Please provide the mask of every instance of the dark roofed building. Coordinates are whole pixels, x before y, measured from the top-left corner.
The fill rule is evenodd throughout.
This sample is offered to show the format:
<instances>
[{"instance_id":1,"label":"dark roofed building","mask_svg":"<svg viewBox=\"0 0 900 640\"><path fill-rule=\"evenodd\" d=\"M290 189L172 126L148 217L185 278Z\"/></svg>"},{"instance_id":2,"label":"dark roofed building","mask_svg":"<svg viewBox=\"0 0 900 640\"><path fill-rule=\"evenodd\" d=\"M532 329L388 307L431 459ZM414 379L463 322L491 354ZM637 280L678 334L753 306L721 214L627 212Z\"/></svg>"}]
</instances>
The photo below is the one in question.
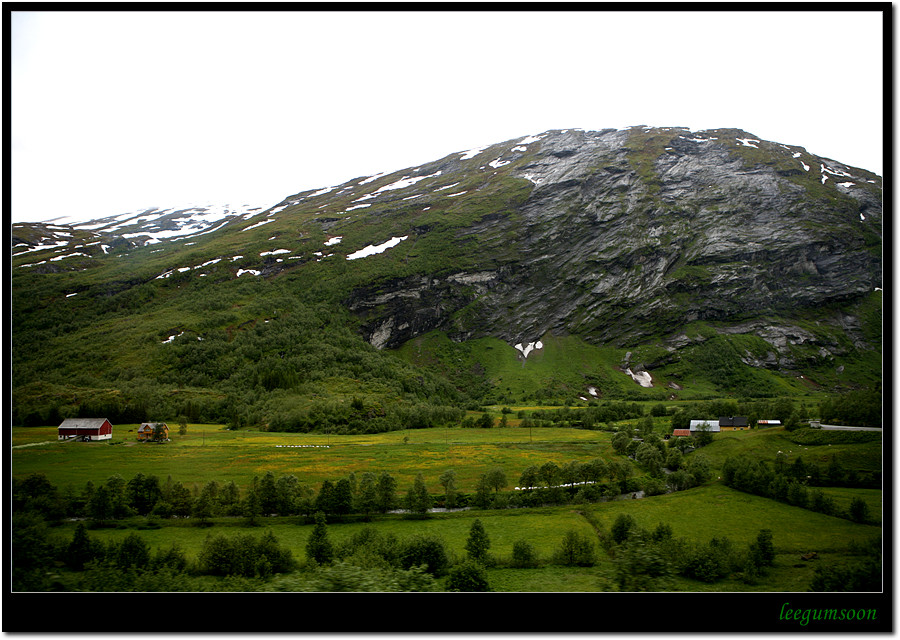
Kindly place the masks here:
<instances>
[{"instance_id":1,"label":"dark roofed building","mask_svg":"<svg viewBox=\"0 0 900 640\"><path fill-rule=\"evenodd\" d=\"M747 417L739 416L733 416L731 417L720 417L718 421L719 422L720 430L725 431L744 430L749 429L749 421Z\"/></svg>"}]
</instances>

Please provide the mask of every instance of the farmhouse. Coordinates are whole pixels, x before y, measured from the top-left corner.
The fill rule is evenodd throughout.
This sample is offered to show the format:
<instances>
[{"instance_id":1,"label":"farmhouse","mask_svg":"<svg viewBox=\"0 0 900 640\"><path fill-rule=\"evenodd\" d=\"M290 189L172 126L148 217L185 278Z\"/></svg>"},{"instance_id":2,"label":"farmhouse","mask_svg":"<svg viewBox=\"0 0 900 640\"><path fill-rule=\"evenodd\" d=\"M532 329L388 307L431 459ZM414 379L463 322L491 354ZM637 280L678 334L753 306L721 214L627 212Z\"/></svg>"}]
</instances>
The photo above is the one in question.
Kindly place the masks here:
<instances>
[{"instance_id":1,"label":"farmhouse","mask_svg":"<svg viewBox=\"0 0 900 640\"><path fill-rule=\"evenodd\" d=\"M137 439L141 441L152 441L157 428L161 431L161 440L169 440L168 431L168 426L164 423L142 423L137 431Z\"/></svg>"},{"instance_id":2,"label":"farmhouse","mask_svg":"<svg viewBox=\"0 0 900 640\"><path fill-rule=\"evenodd\" d=\"M736 416L738 417L720 417L718 421L721 431L732 431L749 429L749 421L747 417Z\"/></svg>"},{"instance_id":3,"label":"farmhouse","mask_svg":"<svg viewBox=\"0 0 900 640\"><path fill-rule=\"evenodd\" d=\"M689 431L692 436L696 436L700 432L705 430L714 433L720 433L720 425L718 420L691 420Z\"/></svg>"},{"instance_id":4,"label":"farmhouse","mask_svg":"<svg viewBox=\"0 0 900 640\"><path fill-rule=\"evenodd\" d=\"M690 429L674 429L672 435L675 436L689 436L692 434L691 433Z\"/></svg>"},{"instance_id":5,"label":"farmhouse","mask_svg":"<svg viewBox=\"0 0 900 640\"><path fill-rule=\"evenodd\" d=\"M58 440L69 440L71 439L85 441L112 439L112 425L108 419L104 418L70 418L64 420L58 428Z\"/></svg>"}]
</instances>

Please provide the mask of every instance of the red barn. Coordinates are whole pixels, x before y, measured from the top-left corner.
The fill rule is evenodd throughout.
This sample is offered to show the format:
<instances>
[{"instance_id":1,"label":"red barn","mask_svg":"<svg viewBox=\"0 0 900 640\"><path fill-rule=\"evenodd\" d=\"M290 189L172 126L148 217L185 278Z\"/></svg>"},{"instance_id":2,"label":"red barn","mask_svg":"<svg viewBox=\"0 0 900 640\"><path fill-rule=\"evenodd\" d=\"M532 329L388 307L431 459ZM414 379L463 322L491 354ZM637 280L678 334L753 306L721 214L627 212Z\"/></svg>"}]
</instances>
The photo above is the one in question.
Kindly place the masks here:
<instances>
[{"instance_id":1,"label":"red barn","mask_svg":"<svg viewBox=\"0 0 900 640\"><path fill-rule=\"evenodd\" d=\"M58 440L76 439L85 441L111 439L112 435L112 425L108 419L102 418L80 418L78 419L65 419L58 428Z\"/></svg>"}]
</instances>

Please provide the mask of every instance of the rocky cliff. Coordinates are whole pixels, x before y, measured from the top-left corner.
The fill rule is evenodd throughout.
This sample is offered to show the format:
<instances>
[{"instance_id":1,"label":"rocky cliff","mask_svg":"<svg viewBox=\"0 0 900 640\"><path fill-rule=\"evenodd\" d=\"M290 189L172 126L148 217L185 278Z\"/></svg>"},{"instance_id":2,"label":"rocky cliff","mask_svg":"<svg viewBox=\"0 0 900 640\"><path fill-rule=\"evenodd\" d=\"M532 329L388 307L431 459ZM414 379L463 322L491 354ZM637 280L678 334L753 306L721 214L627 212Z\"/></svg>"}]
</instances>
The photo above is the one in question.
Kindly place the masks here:
<instances>
[{"instance_id":1,"label":"rocky cliff","mask_svg":"<svg viewBox=\"0 0 900 640\"><path fill-rule=\"evenodd\" d=\"M454 242L466 248L466 269L385 279L354 290L346 302L364 321L364 330L372 345L392 348L432 328L446 331L456 340L489 335L502 338L510 344L534 342L547 332L576 334L596 343L633 344L657 335L673 346L681 342L679 327L696 320L728 322L774 343L804 333L780 320L797 312L860 299L881 286L882 180L873 173L812 155L801 147L765 141L741 130L689 131L685 129L639 127L617 131L555 131L455 156L422 168L419 173L439 171L444 182L475 171L496 181L501 176L527 183L526 193L515 192L497 210L453 229ZM489 191L493 184L487 179L477 190Z\"/></svg>"}]
</instances>

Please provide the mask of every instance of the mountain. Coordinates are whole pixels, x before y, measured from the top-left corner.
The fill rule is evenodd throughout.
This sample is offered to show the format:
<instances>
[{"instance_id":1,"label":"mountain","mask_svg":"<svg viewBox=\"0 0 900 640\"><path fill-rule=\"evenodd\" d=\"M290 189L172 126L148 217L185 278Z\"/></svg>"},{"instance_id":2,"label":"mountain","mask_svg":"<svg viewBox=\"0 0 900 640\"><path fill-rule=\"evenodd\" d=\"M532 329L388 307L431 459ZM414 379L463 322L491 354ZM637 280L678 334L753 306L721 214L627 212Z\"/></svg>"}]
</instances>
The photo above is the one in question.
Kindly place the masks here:
<instances>
[{"instance_id":1,"label":"mountain","mask_svg":"<svg viewBox=\"0 0 900 640\"><path fill-rule=\"evenodd\" d=\"M456 153L424 165L289 195L272 208L223 212L159 210L72 225L13 225L12 238L14 416L21 422L39 421L41 411L84 412L100 408L189 413L241 424L322 425L311 417L319 410L357 423L397 420L397 407L450 406L531 399L687 398L705 395L777 396L878 384L881 374L882 179L873 173L732 128L702 131L639 126L621 130L556 130Z\"/></svg>"},{"instance_id":2,"label":"mountain","mask_svg":"<svg viewBox=\"0 0 900 640\"><path fill-rule=\"evenodd\" d=\"M87 241L100 241L104 238L118 246L142 246L173 239L185 240L210 233L236 219L246 219L265 210L263 206L246 204L237 206L208 204L171 208L152 207L142 210L94 220L65 222L70 218L63 217L37 224L13 226L13 256L45 249L56 249L58 254L64 252L72 242L74 232Z\"/></svg>"}]
</instances>

